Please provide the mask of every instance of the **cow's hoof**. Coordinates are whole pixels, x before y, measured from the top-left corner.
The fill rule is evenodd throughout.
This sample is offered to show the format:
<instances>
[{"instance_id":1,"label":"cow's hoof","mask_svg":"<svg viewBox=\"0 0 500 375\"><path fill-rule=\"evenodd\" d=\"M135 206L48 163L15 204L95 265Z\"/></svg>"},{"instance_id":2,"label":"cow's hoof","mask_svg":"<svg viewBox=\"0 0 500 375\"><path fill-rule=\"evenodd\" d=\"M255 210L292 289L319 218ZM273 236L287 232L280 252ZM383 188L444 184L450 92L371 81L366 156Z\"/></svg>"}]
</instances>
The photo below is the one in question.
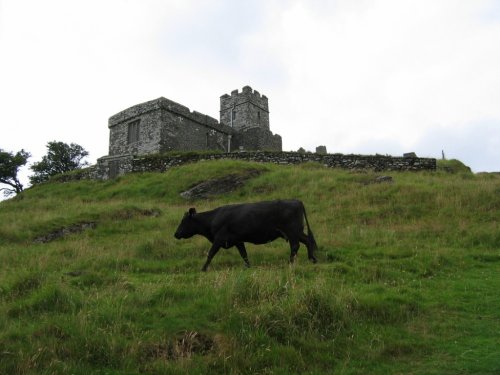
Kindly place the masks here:
<instances>
[{"instance_id":1,"label":"cow's hoof","mask_svg":"<svg viewBox=\"0 0 500 375\"><path fill-rule=\"evenodd\" d=\"M205 268L204 266L201 270L202 272L206 272L207 270L206 266Z\"/></svg>"},{"instance_id":2,"label":"cow's hoof","mask_svg":"<svg viewBox=\"0 0 500 375\"><path fill-rule=\"evenodd\" d=\"M310 261L315 264L316 262L317 264L317 259L315 258L310 258Z\"/></svg>"},{"instance_id":3,"label":"cow's hoof","mask_svg":"<svg viewBox=\"0 0 500 375\"><path fill-rule=\"evenodd\" d=\"M245 263L245 268L250 268L251 267L249 263Z\"/></svg>"}]
</instances>

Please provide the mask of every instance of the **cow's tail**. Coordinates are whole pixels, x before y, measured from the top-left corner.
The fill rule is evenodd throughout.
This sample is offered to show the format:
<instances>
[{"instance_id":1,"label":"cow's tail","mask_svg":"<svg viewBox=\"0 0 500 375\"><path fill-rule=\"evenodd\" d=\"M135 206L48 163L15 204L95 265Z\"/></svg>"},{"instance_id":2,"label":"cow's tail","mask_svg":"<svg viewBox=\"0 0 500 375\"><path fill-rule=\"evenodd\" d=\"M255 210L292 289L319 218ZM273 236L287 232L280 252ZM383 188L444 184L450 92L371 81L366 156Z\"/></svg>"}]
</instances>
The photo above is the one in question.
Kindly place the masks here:
<instances>
[{"instance_id":1,"label":"cow's tail","mask_svg":"<svg viewBox=\"0 0 500 375\"><path fill-rule=\"evenodd\" d=\"M307 218L306 211L304 205L303 206L303 212L308 231L307 236L313 251L316 251L317 249L317 244L312 231L310 228L310 226Z\"/></svg>"}]
</instances>

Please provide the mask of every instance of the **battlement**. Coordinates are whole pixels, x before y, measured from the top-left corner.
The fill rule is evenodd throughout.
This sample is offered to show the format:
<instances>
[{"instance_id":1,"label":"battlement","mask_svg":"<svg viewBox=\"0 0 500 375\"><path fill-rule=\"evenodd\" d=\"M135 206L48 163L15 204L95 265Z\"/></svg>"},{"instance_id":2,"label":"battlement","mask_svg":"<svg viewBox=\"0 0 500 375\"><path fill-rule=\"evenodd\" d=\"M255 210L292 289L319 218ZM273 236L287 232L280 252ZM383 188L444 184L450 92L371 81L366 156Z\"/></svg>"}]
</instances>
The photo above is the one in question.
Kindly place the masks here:
<instances>
[{"instance_id":1,"label":"battlement","mask_svg":"<svg viewBox=\"0 0 500 375\"><path fill-rule=\"evenodd\" d=\"M220 97L220 123L233 128L238 131L243 131L254 128L269 130L269 108L268 99L265 95L261 95L258 91L253 89L247 85L242 88L241 93L238 89L231 91L231 95L225 94ZM260 149L256 144L253 147Z\"/></svg>"},{"instance_id":2,"label":"battlement","mask_svg":"<svg viewBox=\"0 0 500 375\"><path fill-rule=\"evenodd\" d=\"M260 108L261 110L269 112L269 108L268 99L265 95L261 95L257 90L253 90L249 85L243 87L241 93L240 93L238 89L231 91L231 95L225 94L220 97L221 111L225 110L229 108L249 102Z\"/></svg>"}]
</instances>

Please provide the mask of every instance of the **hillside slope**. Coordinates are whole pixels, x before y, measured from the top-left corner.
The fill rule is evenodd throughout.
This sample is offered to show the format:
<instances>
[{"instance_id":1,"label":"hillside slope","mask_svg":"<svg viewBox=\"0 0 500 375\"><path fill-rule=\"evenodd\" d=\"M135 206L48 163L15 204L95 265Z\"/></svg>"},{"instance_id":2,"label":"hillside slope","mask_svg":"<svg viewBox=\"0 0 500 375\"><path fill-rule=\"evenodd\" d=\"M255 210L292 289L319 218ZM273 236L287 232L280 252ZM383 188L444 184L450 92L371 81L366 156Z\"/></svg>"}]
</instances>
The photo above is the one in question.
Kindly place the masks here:
<instances>
[{"instance_id":1,"label":"hillside slope","mask_svg":"<svg viewBox=\"0 0 500 375\"><path fill-rule=\"evenodd\" d=\"M160 174L132 174L110 181L84 181L44 184L30 189L14 199L0 203L0 317L0 368L0 373L225 373L343 373L483 374L500 373L498 356L500 312L498 289L500 282L500 176L463 173L388 173L393 182L377 182L378 174L326 169L314 163L291 167L219 160L188 165ZM252 268L246 270L236 249L222 250L214 259L207 273L199 272L210 244L202 237L179 241L172 236L184 212L191 206L202 212L224 204L296 197L304 201L310 223L318 243L318 265L309 264L303 245L295 265L288 265L289 246L284 240L247 248ZM210 199L187 201L178 194L201 181L251 169L263 171L236 191Z\"/></svg>"}]
</instances>

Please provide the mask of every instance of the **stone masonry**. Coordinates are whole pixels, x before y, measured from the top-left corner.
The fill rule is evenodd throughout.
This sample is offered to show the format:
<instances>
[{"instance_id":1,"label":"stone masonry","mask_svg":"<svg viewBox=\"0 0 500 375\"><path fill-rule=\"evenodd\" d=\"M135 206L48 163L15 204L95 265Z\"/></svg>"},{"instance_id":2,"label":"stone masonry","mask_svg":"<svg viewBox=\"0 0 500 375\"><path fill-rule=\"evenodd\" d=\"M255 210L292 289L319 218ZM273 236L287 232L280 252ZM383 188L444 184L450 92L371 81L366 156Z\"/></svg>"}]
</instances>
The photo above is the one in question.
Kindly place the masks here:
<instances>
[{"instance_id":1,"label":"stone masonry","mask_svg":"<svg viewBox=\"0 0 500 375\"><path fill-rule=\"evenodd\" d=\"M130 163L135 157L172 151L196 151L209 150L227 152L238 150L261 151L282 151L282 141L280 136L270 131L268 98L250 87L244 86L241 93L237 90L232 91L230 96L226 94L220 97L220 122L210 116L194 111L182 105L163 97L133 106L109 118L108 125L110 130L109 147L109 155L98 159L98 166L103 176L114 177L130 171Z\"/></svg>"},{"instance_id":2,"label":"stone masonry","mask_svg":"<svg viewBox=\"0 0 500 375\"><path fill-rule=\"evenodd\" d=\"M150 171L163 172L173 167L179 166L184 164L203 161L224 159L241 160L252 162L257 162L270 163L282 165L293 165L310 162L318 163L328 168L336 168L345 169L353 171L365 171L370 170L378 172L383 171L432 171L436 170L436 159L432 158L410 158L375 155L363 155L325 154L309 153L303 154L296 152L241 152L226 154L222 153L214 154L157 155L147 156L132 160L130 167L132 172L143 172Z\"/></svg>"},{"instance_id":3,"label":"stone masonry","mask_svg":"<svg viewBox=\"0 0 500 375\"><path fill-rule=\"evenodd\" d=\"M233 136L234 149L239 149L257 151L257 150L274 151L281 151L282 147L282 141L280 135L273 135L270 130L269 119L269 111L268 98L264 95L261 96L259 92L255 90L252 91L251 87L245 86L240 94L237 90L232 91L231 95L225 94L220 98L220 122L230 127L236 131Z\"/></svg>"},{"instance_id":4,"label":"stone masonry","mask_svg":"<svg viewBox=\"0 0 500 375\"><path fill-rule=\"evenodd\" d=\"M121 173L138 172L164 172L174 167L189 163L226 159L254 162L271 163L282 165L292 165L310 162L318 163L328 168L339 168L354 171L363 171L370 170L378 172L383 171L436 171L436 159L432 158L404 157L397 157L377 155L353 155L287 152L274 152L258 151L256 152L245 152L202 154L190 153L145 155L128 159L119 159ZM80 173L60 176L61 181L84 179L109 179L108 171L99 164L90 168L82 169Z\"/></svg>"}]
</instances>

